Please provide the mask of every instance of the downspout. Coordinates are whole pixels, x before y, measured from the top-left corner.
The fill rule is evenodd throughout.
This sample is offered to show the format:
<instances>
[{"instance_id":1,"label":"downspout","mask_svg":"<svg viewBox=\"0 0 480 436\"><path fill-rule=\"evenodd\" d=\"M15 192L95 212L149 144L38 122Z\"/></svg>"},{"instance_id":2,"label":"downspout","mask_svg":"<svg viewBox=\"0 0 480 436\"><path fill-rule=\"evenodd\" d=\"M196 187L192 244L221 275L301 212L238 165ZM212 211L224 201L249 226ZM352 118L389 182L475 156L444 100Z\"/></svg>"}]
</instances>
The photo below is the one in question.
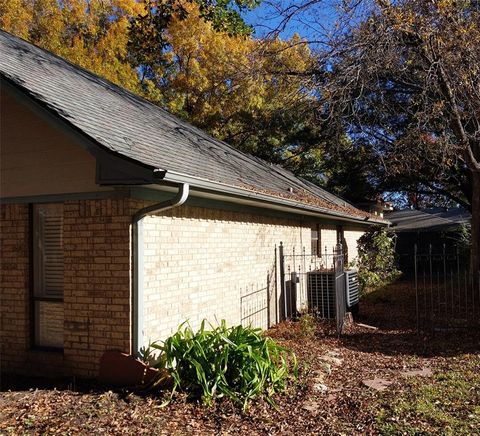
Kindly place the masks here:
<instances>
[{"instance_id":1,"label":"downspout","mask_svg":"<svg viewBox=\"0 0 480 436\"><path fill-rule=\"evenodd\" d=\"M185 203L189 195L189 184L183 183L179 185L179 191L173 198L141 209L133 215L132 224L132 238L133 268L132 317L132 354L137 355L143 343L143 221L146 216L157 214L177 207Z\"/></svg>"}]
</instances>

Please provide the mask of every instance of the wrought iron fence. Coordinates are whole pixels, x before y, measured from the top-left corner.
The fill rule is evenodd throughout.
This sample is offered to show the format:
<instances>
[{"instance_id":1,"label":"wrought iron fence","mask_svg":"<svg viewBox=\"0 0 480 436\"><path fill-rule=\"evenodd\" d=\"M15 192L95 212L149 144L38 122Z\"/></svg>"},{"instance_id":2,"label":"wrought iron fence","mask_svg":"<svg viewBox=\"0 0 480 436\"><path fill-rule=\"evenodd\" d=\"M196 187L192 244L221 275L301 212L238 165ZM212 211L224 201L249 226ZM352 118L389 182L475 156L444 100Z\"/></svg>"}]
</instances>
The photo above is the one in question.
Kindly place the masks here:
<instances>
[{"instance_id":1,"label":"wrought iron fence","mask_svg":"<svg viewBox=\"0 0 480 436\"><path fill-rule=\"evenodd\" d=\"M336 321L337 333L339 337L343 332L345 317L347 309L346 304L346 286L344 266L344 256L342 252L342 247L339 245L334 255L333 261L334 261L335 290L336 302Z\"/></svg>"},{"instance_id":2,"label":"wrought iron fence","mask_svg":"<svg viewBox=\"0 0 480 436\"><path fill-rule=\"evenodd\" d=\"M416 244L414 250L414 257L415 305L417 330L432 329L439 329L466 328L474 326L480 326L480 271L471 271L468 256L463 255L459 251L447 252L444 245L442 252L433 253L431 245L427 253L419 253Z\"/></svg>"},{"instance_id":3,"label":"wrought iron fence","mask_svg":"<svg viewBox=\"0 0 480 436\"><path fill-rule=\"evenodd\" d=\"M285 248L281 242L279 249L280 267L280 319L285 319L296 317L300 311L307 311L320 318L337 318L337 333L341 333L343 329L343 322L346 311L344 265L344 258L341 245L329 251L326 246L321 256L308 254L304 247L299 254L293 247L291 253L285 253Z\"/></svg>"},{"instance_id":4,"label":"wrought iron fence","mask_svg":"<svg viewBox=\"0 0 480 436\"><path fill-rule=\"evenodd\" d=\"M269 328L271 324L271 311L270 307L271 303L271 279L270 275L267 275L267 283L264 288L247 290L245 294L240 296L240 302L241 324L244 326L259 327L265 329Z\"/></svg>"}]
</instances>

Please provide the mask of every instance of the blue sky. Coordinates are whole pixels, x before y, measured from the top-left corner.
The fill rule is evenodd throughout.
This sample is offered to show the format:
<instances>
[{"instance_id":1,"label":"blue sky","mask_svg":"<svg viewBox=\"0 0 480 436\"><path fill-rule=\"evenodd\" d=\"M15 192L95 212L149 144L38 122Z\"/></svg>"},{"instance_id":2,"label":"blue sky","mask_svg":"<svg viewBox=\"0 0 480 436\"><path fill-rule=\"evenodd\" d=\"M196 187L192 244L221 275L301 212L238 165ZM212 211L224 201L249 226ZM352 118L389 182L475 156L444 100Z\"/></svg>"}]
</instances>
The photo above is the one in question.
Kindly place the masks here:
<instances>
[{"instance_id":1,"label":"blue sky","mask_svg":"<svg viewBox=\"0 0 480 436\"><path fill-rule=\"evenodd\" d=\"M327 0L308 10L289 22L284 31L280 34L282 38L290 38L295 32L301 36L311 40L316 39L320 33L331 30L333 28L336 16L335 9L332 2ZM281 23L282 19L277 10L265 2L253 10L243 14L245 20L255 28L255 35L261 37L275 30ZM284 1L283 5L294 3L294 1Z\"/></svg>"}]
</instances>

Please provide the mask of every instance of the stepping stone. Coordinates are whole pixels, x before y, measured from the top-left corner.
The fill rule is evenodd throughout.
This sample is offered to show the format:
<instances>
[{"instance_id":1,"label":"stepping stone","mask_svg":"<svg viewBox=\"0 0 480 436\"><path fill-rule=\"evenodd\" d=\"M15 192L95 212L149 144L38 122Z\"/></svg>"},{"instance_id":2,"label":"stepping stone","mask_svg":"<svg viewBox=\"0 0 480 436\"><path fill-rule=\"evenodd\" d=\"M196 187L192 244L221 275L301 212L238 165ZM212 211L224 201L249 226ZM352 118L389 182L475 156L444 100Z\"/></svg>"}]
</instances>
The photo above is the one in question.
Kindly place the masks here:
<instances>
[{"instance_id":1,"label":"stepping stone","mask_svg":"<svg viewBox=\"0 0 480 436\"><path fill-rule=\"evenodd\" d=\"M361 323L357 323L357 327L358 326L365 328L374 330L378 330L378 327L373 326Z\"/></svg>"},{"instance_id":2,"label":"stepping stone","mask_svg":"<svg viewBox=\"0 0 480 436\"><path fill-rule=\"evenodd\" d=\"M331 369L331 365L329 363L323 362L322 361L321 368L322 370L325 374L330 375L332 371Z\"/></svg>"},{"instance_id":3,"label":"stepping stone","mask_svg":"<svg viewBox=\"0 0 480 436\"><path fill-rule=\"evenodd\" d=\"M423 368L420 370L412 370L402 371L400 374L405 377L429 377L433 375L432 369L428 368Z\"/></svg>"},{"instance_id":4,"label":"stepping stone","mask_svg":"<svg viewBox=\"0 0 480 436\"><path fill-rule=\"evenodd\" d=\"M305 403L302 407L303 409L308 411L310 412L314 412L318 411L319 407L319 405L314 403Z\"/></svg>"},{"instance_id":5,"label":"stepping stone","mask_svg":"<svg viewBox=\"0 0 480 436\"><path fill-rule=\"evenodd\" d=\"M341 366L344 360L327 354L320 357L320 360L330 363L337 366Z\"/></svg>"},{"instance_id":6,"label":"stepping stone","mask_svg":"<svg viewBox=\"0 0 480 436\"><path fill-rule=\"evenodd\" d=\"M364 380L362 382L364 385L377 391L384 391L386 388L394 382L392 381L380 378L374 378L376 379Z\"/></svg>"},{"instance_id":7,"label":"stepping stone","mask_svg":"<svg viewBox=\"0 0 480 436\"><path fill-rule=\"evenodd\" d=\"M324 384L320 383L317 383L313 385L314 390L320 393L326 393L328 391L328 387Z\"/></svg>"}]
</instances>

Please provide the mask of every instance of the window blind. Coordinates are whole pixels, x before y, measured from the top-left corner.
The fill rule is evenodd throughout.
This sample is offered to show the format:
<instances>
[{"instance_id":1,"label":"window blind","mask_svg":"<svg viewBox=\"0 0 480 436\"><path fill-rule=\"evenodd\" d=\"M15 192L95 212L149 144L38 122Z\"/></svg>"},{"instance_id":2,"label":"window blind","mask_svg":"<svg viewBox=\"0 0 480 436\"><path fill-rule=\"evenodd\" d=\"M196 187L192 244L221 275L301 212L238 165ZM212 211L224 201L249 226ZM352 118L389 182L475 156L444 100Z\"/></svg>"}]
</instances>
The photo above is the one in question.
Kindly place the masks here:
<instances>
[{"instance_id":1,"label":"window blind","mask_svg":"<svg viewBox=\"0 0 480 436\"><path fill-rule=\"evenodd\" d=\"M35 296L51 298L63 298L64 271L63 240L63 204L35 205L34 225L35 233Z\"/></svg>"}]
</instances>

